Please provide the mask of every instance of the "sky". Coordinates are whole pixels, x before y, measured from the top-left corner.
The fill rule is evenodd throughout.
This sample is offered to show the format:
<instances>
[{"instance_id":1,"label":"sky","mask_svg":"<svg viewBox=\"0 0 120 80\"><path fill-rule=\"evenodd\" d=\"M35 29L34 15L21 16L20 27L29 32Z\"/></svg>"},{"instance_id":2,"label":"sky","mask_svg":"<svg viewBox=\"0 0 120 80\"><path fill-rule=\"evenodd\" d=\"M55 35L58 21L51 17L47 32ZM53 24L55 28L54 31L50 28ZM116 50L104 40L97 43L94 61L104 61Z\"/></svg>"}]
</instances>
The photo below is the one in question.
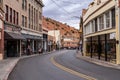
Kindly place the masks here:
<instances>
[{"instance_id":1,"label":"sky","mask_svg":"<svg viewBox=\"0 0 120 80\"><path fill-rule=\"evenodd\" d=\"M45 5L43 8L43 15L46 17L51 18L55 20L59 21L63 23L66 23L71 26L77 28L75 29L79 29L79 25L80 19L79 17L81 16L81 12L83 8L88 8L89 3L93 1L94 0L43 0L43 4Z\"/></svg>"}]
</instances>

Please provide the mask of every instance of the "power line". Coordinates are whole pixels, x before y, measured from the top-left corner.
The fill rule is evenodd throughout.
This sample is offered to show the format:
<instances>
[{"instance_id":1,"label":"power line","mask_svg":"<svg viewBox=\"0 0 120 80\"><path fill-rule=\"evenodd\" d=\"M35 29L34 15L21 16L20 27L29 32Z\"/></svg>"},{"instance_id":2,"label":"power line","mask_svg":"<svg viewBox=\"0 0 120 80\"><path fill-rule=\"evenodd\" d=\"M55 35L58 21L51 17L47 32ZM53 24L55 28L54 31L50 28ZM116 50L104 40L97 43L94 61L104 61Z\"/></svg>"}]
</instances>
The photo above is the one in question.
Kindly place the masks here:
<instances>
[{"instance_id":1,"label":"power line","mask_svg":"<svg viewBox=\"0 0 120 80\"><path fill-rule=\"evenodd\" d=\"M57 3L53 0L51 0L55 5L61 9L66 13L69 15L72 14L71 13L67 11L67 10L62 7ZM71 18L78 18L78 16L73 16L71 15Z\"/></svg>"}]
</instances>

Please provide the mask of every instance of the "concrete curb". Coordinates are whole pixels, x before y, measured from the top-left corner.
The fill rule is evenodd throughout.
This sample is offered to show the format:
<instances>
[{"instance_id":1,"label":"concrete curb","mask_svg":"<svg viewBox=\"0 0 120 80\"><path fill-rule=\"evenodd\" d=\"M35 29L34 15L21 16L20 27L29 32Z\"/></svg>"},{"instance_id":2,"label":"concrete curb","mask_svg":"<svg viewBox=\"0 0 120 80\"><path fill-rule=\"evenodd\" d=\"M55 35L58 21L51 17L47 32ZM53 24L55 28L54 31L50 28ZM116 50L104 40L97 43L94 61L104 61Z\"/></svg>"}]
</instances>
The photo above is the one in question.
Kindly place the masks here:
<instances>
[{"instance_id":1,"label":"concrete curb","mask_svg":"<svg viewBox=\"0 0 120 80\"><path fill-rule=\"evenodd\" d=\"M85 60L85 61L96 64L102 66L116 69L120 69L120 65L115 64L108 62L100 60L94 58L90 58L86 56L82 56L80 53L76 53L75 56L79 59Z\"/></svg>"}]
</instances>

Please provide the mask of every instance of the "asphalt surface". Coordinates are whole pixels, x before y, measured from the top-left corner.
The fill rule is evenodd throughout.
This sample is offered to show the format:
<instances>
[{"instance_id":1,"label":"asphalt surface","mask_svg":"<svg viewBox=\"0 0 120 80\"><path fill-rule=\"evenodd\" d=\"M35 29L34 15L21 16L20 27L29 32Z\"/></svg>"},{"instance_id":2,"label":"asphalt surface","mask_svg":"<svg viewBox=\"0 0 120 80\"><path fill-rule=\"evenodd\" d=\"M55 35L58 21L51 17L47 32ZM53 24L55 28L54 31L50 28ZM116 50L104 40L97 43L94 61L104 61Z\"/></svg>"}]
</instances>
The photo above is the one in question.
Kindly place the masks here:
<instances>
[{"instance_id":1,"label":"asphalt surface","mask_svg":"<svg viewBox=\"0 0 120 80\"><path fill-rule=\"evenodd\" d=\"M84 79L79 77L71 74L60 69L53 65L51 61L50 60L51 57L57 54L62 54L60 53L65 51L60 51L62 52L59 52L55 53L57 52L50 54L46 55L42 55L34 57L24 59L20 60L14 69L11 73L8 78L8 80L86 80Z\"/></svg>"},{"instance_id":2,"label":"asphalt surface","mask_svg":"<svg viewBox=\"0 0 120 80\"><path fill-rule=\"evenodd\" d=\"M69 73L59 68L54 65L53 64L50 60L51 57L54 56L55 56L55 61L60 64L66 67L83 74L96 78L98 80L120 80L120 70L109 68L105 67L90 63L80 59L77 59L75 56L75 52L77 51L71 50L67 50L69 51L65 51L55 52L51 54L46 55L42 55L34 57L24 59L20 60L14 69L11 73L8 78L8 80L86 80L75 75Z\"/></svg>"}]
</instances>

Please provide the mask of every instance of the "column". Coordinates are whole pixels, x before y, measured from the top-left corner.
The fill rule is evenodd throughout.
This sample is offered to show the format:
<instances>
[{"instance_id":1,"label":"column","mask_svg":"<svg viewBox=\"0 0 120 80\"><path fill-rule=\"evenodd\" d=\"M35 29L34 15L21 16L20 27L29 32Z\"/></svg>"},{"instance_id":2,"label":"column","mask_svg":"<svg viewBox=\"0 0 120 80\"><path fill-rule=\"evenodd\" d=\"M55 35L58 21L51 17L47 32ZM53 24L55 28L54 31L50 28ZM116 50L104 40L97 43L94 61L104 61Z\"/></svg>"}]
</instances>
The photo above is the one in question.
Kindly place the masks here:
<instances>
[{"instance_id":1,"label":"column","mask_svg":"<svg viewBox=\"0 0 120 80\"><path fill-rule=\"evenodd\" d=\"M101 46L100 39L100 35L98 35L98 58L100 61L101 51Z\"/></svg>"},{"instance_id":2,"label":"column","mask_svg":"<svg viewBox=\"0 0 120 80\"><path fill-rule=\"evenodd\" d=\"M22 41L20 39L20 58L22 54Z\"/></svg>"},{"instance_id":3,"label":"column","mask_svg":"<svg viewBox=\"0 0 120 80\"><path fill-rule=\"evenodd\" d=\"M34 41L34 39L32 45L33 43L32 47L33 46L32 48L33 50L33 54L35 49L34 48Z\"/></svg>"},{"instance_id":4,"label":"column","mask_svg":"<svg viewBox=\"0 0 120 80\"><path fill-rule=\"evenodd\" d=\"M107 34L103 35L105 36L105 61L107 61Z\"/></svg>"},{"instance_id":5,"label":"column","mask_svg":"<svg viewBox=\"0 0 120 80\"><path fill-rule=\"evenodd\" d=\"M91 46L90 50L91 56L90 54L91 59L93 55L92 54L92 37L90 37L90 48Z\"/></svg>"},{"instance_id":6,"label":"column","mask_svg":"<svg viewBox=\"0 0 120 80\"><path fill-rule=\"evenodd\" d=\"M116 48L116 63L119 64L120 64L120 36L119 38L120 34L120 26L119 28L120 24L120 6L118 6L118 4L120 5L120 3L118 3L120 1L118 0L117 1L116 11L115 9L116 13L115 11L116 15L116 43L117 41Z\"/></svg>"}]
</instances>

